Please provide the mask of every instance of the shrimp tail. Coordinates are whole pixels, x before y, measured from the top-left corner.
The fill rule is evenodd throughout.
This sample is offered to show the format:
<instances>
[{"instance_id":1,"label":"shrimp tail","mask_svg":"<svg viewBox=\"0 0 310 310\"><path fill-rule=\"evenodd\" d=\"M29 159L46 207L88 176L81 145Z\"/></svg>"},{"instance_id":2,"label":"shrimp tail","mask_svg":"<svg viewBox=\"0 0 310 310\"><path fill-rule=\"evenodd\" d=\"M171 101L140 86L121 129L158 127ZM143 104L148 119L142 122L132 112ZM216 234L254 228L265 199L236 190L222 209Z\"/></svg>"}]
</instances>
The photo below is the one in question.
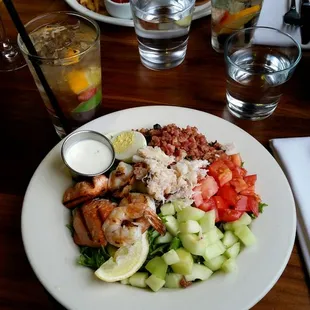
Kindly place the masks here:
<instances>
[{"instance_id":1,"label":"shrimp tail","mask_svg":"<svg viewBox=\"0 0 310 310\"><path fill-rule=\"evenodd\" d=\"M148 221L152 227L162 235L164 235L166 232L166 228L160 217L151 209L146 209L144 213L144 216Z\"/></svg>"}]
</instances>

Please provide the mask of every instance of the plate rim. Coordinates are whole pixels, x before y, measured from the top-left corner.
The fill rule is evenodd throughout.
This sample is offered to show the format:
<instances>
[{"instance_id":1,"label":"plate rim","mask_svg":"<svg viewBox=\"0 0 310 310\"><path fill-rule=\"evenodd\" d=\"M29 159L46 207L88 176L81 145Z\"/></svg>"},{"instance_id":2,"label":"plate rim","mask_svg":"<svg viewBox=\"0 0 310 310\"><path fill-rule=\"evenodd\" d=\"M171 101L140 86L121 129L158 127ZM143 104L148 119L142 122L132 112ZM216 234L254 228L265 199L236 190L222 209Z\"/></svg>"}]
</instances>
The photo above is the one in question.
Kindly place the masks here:
<instances>
[{"instance_id":1,"label":"plate rim","mask_svg":"<svg viewBox=\"0 0 310 310\"><path fill-rule=\"evenodd\" d=\"M98 13L92 11L86 8L77 2L77 0L64 0L71 8L84 15L98 21L120 26L130 27L134 28L133 20L131 19L123 19L110 16L108 16ZM207 16L211 14L211 0L210 1L201 5L195 7L195 10L193 16L193 20L199 19L203 17Z\"/></svg>"},{"instance_id":2,"label":"plate rim","mask_svg":"<svg viewBox=\"0 0 310 310\"><path fill-rule=\"evenodd\" d=\"M116 111L102 116L87 123L75 130L76 131L85 129L95 122L107 116L112 116L127 111L155 109L170 109L195 111L202 114L206 114L210 117L214 118L221 122L226 122L233 126L238 130L244 133L256 141L268 154L273 163L279 167L282 175L284 178L289 190L289 195L294 208L293 216L291 224L294 229L294 232L290 239L290 245L283 260L283 263L281 267L273 278L265 288L247 307L249 309L258 303L270 291L280 278L286 267L291 256L295 241L297 224L296 207L293 192L286 176L282 168L266 147L253 136L243 129L227 120L218 116L197 109L184 107L165 105L166 106L152 105L148 106L134 107ZM37 167L32 176L26 189L22 205L21 222L22 241L27 258L33 271L41 284L56 301L68 309L71 309L69 304L58 295L54 287L54 290L49 283L41 275L38 271L32 258L29 247L27 248L26 242L25 223L25 206L30 190L32 184L35 180L35 178L44 162L48 160L49 157L54 155L55 150L60 147L64 139L62 139L50 150Z\"/></svg>"}]
</instances>

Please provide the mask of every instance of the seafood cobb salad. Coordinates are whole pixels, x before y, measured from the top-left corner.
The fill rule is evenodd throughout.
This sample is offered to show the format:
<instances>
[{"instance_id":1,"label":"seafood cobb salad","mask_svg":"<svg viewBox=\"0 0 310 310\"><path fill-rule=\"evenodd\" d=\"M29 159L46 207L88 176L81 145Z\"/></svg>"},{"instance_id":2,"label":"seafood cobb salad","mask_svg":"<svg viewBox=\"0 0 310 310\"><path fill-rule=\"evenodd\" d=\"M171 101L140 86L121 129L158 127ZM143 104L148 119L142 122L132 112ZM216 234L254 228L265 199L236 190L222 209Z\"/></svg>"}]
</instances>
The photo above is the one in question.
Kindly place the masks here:
<instances>
[{"instance_id":1,"label":"seafood cobb salad","mask_svg":"<svg viewBox=\"0 0 310 310\"><path fill-rule=\"evenodd\" d=\"M106 282L115 282L158 291L163 287L170 288L186 288L194 282L207 280L215 271L234 272L237 268L236 259L242 249L255 244L256 238L250 228L251 222L260 215L265 205L255 190L256 174L248 174L241 157L234 144L223 145L216 141L208 142L205 136L195 127L180 128L174 124L163 126L156 124L150 129L134 129L118 133L109 137L115 151L115 164L105 173L76 183L66 190L63 196L63 205L72 211L72 221L69 225L75 244L79 246L80 254L77 260L79 264L92 269L97 277Z\"/></svg>"}]
</instances>

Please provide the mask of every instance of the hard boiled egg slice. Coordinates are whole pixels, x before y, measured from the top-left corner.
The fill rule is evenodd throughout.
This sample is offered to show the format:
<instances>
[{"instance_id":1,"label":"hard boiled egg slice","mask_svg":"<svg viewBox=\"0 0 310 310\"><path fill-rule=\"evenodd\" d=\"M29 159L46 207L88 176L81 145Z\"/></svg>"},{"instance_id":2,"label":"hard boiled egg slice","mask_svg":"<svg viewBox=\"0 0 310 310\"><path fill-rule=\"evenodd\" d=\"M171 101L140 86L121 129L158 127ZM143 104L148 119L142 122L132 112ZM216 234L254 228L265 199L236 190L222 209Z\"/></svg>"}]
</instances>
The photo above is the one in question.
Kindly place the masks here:
<instances>
[{"instance_id":1,"label":"hard boiled egg slice","mask_svg":"<svg viewBox=\"0 0 310 310\"><path fill-rule=\"evenodd\" d=\"M143 148L147 146L147 143L145 138L144 135L139 132L135 131L124 131L115 135L114 135L111 141L115 151L115 159L129 163L133 162L132 161L132 157L137 153L138 149Z\"/></svg>"}]
</instances>

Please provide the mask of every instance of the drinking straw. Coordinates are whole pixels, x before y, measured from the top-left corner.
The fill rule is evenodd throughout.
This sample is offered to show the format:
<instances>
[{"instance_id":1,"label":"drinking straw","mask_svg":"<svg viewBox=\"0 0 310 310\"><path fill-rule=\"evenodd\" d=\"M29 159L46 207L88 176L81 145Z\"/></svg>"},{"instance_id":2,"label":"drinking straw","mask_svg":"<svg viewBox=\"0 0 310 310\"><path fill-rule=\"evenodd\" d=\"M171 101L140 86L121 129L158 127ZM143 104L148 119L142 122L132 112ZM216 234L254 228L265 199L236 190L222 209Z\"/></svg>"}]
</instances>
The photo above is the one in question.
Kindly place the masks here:
<instances>
[{"instance_id":1,"label":"drinking straw","mask_svg":"<svg viewBox=\"0 0 310 310\"><path fill-rule=\"evenodd\" d=\"M43 87L47 96L48 96L50 102L64 129L67 134L71 132L71 129L58 103L56 98L45 77L43 73L39 64L33 57L29 56L29 58ZM7 10L10 15L12 20L24 43L30 54L39 57L26 30L16 10L12 1L10 0L3 0Z\"/></svg>"}]
</instances>

